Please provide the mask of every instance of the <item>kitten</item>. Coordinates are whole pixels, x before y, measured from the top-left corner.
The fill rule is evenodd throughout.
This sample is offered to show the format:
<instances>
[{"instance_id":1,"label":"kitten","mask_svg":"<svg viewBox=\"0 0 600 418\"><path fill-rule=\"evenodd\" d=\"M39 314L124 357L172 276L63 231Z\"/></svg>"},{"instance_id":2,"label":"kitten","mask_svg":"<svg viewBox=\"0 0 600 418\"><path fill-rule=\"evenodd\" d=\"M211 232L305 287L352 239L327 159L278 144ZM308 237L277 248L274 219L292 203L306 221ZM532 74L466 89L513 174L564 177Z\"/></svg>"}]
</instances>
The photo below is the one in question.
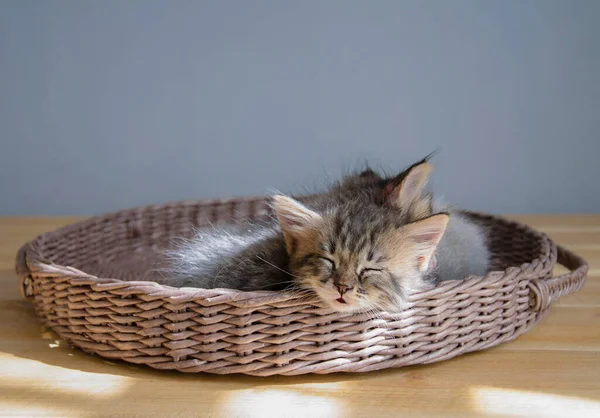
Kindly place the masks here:
<instances>
[{"instance_id":1,"label":"kitten","mask_svg":"<svg viewBox=\"0 0 600 418\"><path fill-rule=\"evenodd\" d=\"M172 276L164 282L175 287L230 288L245 290L274 290L291 289L312 291L333 308L339 311L349 311L379 309L394 311L402 308L408 293L428 282L431 258L447 224L448 214L438 214L417 222L407 224L396 208L353 200L329 206L320 213L287 196L277 195L272 200L272 206L279 222L266 222L255 224L247 224L245 228L230 226L199 231L198 235L171 252Z\"/></svg>"},{"instance_id":2,"label":"kitten","mask_svg":"<svg viewBox=\"0 0 600 418\"><path fill-rule=\"evenodd\" d=\"M485 243L477 241L484 234L458 212L435 213L431 195L422 192L432 170L426 160L415 164L396 177L384 179L371 170L346 178L322 195L303 196L304 204L290 197L279 195L272 198L271 207L276 219L200 230L197 235L170 252L171 271L164 283L175 287L230 288L245 290L273 290L292 289L313 291L334 310L347 311L381 309L395 312L406 306L406 296L412 292L448 279L460 279L472 274L485 274L489 257ZM468 261L473 256L482 256L481 261Z\"/></svg>"},{"instance_id":3,"label":"kitten","mask_svg":"<svg viewBox=\"0 0 600 418\"><path fill-rule=\"evenodd\" d=\"M230 288L245 290L279 290L296 285L294 278L287 270L289 262L289 256L286 251L280 226L275 221L274 205L269 205L267 214L271 219L255 221L244 221L216 227L199 229L191 239L178 238L175 248L166 252L168 267L161 270L164 274L160 282L175 287ZM316 211L322 211L330 207L353 201L356 205L371 204L377 200L385 180L369 168L359 173L345 176L342 180L331 185L327 191L323 193L301 196L296 198Z\"/></svg>"},{"instance_id":4,"label":"kitten","mask_svg":"<svg viewBox=\"0 0 600 418\"><path fill-rule=\"evenodd\" d=\"M372 201L357 206L355 201L341 208L334 222L340 222L342 226L332 230L327 217L301 207L292 201L285 204L295 212L303 214L300 219L310 217L321 223L316 240L319 244L315 250L315 237L309 233L294 237L289 224L281 207L274 206L288 246L291 271L302 278L303 287L311 288L323 299L331 302L336 295L341 296L335 302L351 304L347 309L364 309L365 305L390 311L401 310L408 294L447 280L460 280L472 275L483 276L488 272L491 258L485 232L466 212L443 206L424 190L433 169L426 158L393 178L383 179L370 173L368 178L373 181L361 184L362 194ZM290 249L301 243L312 248L312 256L326 259L331 269L329 273L317 270L310 271L311 266L301 252L298 256ZM381 257L373 264L373 253L379 253ZM370 280L365 282L362 275L366 271ZM356 287L358 292L343 296ZM333 309L346 310L334 303ZM299 229L310 231L308 226ZM370 206L374 202L377 208Z\"/></svg>"}]
</instances>

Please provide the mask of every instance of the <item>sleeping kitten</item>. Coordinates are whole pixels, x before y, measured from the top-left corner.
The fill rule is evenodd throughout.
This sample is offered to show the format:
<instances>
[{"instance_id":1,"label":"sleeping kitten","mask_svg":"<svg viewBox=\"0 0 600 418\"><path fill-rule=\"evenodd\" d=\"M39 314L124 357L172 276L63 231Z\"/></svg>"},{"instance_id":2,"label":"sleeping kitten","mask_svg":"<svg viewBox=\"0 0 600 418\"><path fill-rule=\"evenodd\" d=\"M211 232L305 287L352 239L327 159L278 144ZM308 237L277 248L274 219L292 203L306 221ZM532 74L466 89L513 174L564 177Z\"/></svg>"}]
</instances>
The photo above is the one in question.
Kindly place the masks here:
<instances>
[{"instance_id":1,"label":"sleeping kitten","mask_svg":"<svg viewBox=\"0 0 600 418\"><path fill-rule=\"evenodd\" d=\"M166 252L169 263L167 269L161 269L164 273L161 283L177 287L226 288L244 290L280 290L297 284L293 276L287 272L289 260L280 226L276 222L275 205L270 205L267 212L271 219L249 222L238 222L212 228L200 228L191 239L179 239L175 248ZM380 198L381 190L387 181L370 169L366 169L361 173L348 175L333 185L324 193L296 197L313 210L323 211L350 201L359 206L365 204L373 205ZM405 176L404 171L396 177Z\"/></svg>"},{"instance_id":2,"label":"sleeping kitten","mask_svg":"<svg viewBox=\"0 0 600 418\"><path fill-rule=\"evenodd\" d=\"M323 299L331 301L332 297L339 294L342 300L335 300L342 303L347 301L344 294L358 285L358 294L352 304L364 310L364 305L370 304L374 307L391 311L401 309L408 293L448 280L462 280L472 275L483 276L488 272L491 258L485 232L466 212L445 207L434 201L431 194L423 192L432 171L432 167L425 158L395 177L362 184L362 195L374 201L379 208L393 208L392 212L381 211L364 202L358 211L352 212L352 203L336 221L344 225L336 231L320 225L317 240L325 254L318 255L318 249L311 254L326 258L332 269L329 276L318 271L311 277L307 260L289 250L291 271L303 278L304 287L311 288ZM289 249L293 238L282 209L274 206ZM373 270L388 276L386 280L376 274L367 282L362 281L361 272L371 274ZM379 264L372 264L372 251L379 251L384 254ZM299 236L295 243L310 243L311 234ZM306 208L291 205L295 211L306 212ZM345 271L337 280L334 272ZM371 288L379 285L380 294ZM357 269L353 276L352 269L353 265ZM344 309L334 304L334 309ZM377 178L370 173L370 180ZM353 246L353 241L360 243Z\"/></svg>"},{"instance_id":3,"label":"sleeping kitten","mask_svg":"<svg viewBox=\"0 0 600 418\"><path fill-rule=\"evenodd\" d=\"M370 170L359 175L349 177L324 194L304 197L305 204L286 196L274 196L271 207L278 221L271 220L200 230L194 238L182 241L181 245L171 252L171 273L164 283L175 287L230 288L245 290L279 290L287 288L314 292L335 310L344 311L380 309L394 311L403 309L408 293L435 284L440 280L461 279L471 274L485 275L489 258L483 235L476 226L458 212L434 214L431 196L422 192L432 169L425 159L394 178L384 179ZM470 261L473 256L482 259Z\"/></svg>"},{"instance_id":4,"label":"sleeping kitten","mask_svg":"<svg viewBox=\"0 0 600 418\"><path fill-rule=\"evenodd\" d=\"M355 201L350 201L331 206L321 212L314 211L290 197L279 195L273 198L272 205L279 221L247 225L245 229L234 226L204 230L171 253L173 276L164 283L177 287L232 288L243 290L281 290L287 288L312 291L333 308L339 311L382 309L393 311L401 309L408 293L429 283L432 278L430 260L449 220L447 214L439 214L408 225L396 208Z\"/></svg>"}]
</instances>

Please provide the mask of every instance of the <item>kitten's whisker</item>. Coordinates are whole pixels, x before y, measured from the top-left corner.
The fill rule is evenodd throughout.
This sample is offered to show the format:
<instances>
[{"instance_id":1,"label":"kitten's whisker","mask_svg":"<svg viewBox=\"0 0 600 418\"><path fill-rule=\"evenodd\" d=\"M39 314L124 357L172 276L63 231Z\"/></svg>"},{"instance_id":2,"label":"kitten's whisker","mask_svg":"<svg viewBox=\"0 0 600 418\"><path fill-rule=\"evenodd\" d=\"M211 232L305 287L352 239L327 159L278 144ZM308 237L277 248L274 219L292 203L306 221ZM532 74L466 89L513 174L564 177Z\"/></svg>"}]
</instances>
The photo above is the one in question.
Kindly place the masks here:
<instances>
[{"instance_id":1,"label":"kitten's whisker","mask_svg":"<svg viewBox=\"0 0 600 418\"><path fill-rule=\"evenodd\" d=\"M365 301L369 309L369 313L375 316L375 319L379 319L380 320L385 321L382 314L372 302L365 298Z\"/></svg>"},{"instance_id":2,"label":"kitten's whisker","mask_svg":"<svg viewBox=\"0 0 600 418\"><path fill-rule=\"evenodd\" d=\"M377 315L377 318L383 321L387 321L386 320L383 315L383 314L380 309L375 303L371 302L370 301L372 309L375 315Z\"/></svg>"},{"instance_id":3,"label":"kitten's whisker","mask_svg":"<svg viewBox=\"0 0 600 418\"><path fill-rule=\"evenodd\" d=\"M380 315L376 309L372 308L369 311L370 314L372 319L379 320L383 321L384 320L381 315Z\"/></svg>"},{"instance_id":4,"label":"kitten's whisker","mask_svg":"<svg viewBox=\"0 0 600 418\"><path fill-rule=\"evenodd\" d=\"M288 291L298 292L307 293L314 293L314 292L311 288L301 287L303 286L295 281L291 281L292 285L286 288L285 290Z\"/></svg>"},{"instance_id":5,"label":"kitten's whisker","mask_svg":"<svg viewBox=\"0 0 600 418\"><path fill-rule=\"evenodd\" d=\"M291 273L279 267L272 263L257 255L256 256L257 258L262 261L279 270L289 275L298 279L302 280L302 278Z\"/></svg>"},{"instance_id":6,"label":"kitten's whisker","mask_svg":"<svg viewBox=\"0 0 600 418\"><path fill-rule=\"evenodd\" d=\"M279 281L278 280L277 285L294 284L297 282L294 280L290 280L288 281ZM266 287L271 286L274 284L272 283L268 283L263 286L257 286L255 290L263 289ZM292 289L292 287L287 287L282 290L288 290Z\"/></svg>"},{"instance_id":7,"label":"kitten's whisker","mask_svg":"<svg viewBox=\"0 0 600 418\"><path fill-rule=\"evenodd\" d=\"M371 320L377 319L374 316L375 314L371 308L365 308L364 313L366 313L369 317L370 321Z\"/></svg>"}]
</instances>

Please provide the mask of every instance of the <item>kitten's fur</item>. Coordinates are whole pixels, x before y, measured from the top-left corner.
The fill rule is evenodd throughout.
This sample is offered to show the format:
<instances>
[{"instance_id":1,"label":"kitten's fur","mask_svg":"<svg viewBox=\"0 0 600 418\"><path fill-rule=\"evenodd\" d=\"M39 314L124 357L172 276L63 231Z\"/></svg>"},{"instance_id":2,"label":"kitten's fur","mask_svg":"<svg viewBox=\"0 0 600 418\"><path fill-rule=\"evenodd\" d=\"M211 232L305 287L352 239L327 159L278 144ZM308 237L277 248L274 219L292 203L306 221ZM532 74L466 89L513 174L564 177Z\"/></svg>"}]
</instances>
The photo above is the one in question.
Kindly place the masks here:
<instances>
[{"instance_id":1,"label":"kitten's fur","mask_svg":"<svg viewBox=\"0 0 600 418\"><path fill-rule=\"evenodd\" d=\"M371 170L346 178L324 194L301 197L296 200L282 195L274 196L271 207L278 220L246 223L198 231L197 235L170 252L172 269L165 283L176 287L230 288L249 290L307 289L314 292L334 309L342 311L380 309L394 311L402 309L409 293L442 280L461 279L471 275L484 275L487 271L489 259L484 233L460 211L436 211L430 195L422 192L431 172L430 164L424 159L390 180L382 178Z\"/></svg>"},{"instance_id":2,"label":"kitten's fur","mask_svg":"<svg viewBox=\"0 0 600 418\"><path fill-rule=\"evenodd\" d=\"M328 209L322 213L318 213L285 196L275 196L274 205L290 257L289 268L301 288L312 290L333 308L342 311L380 309L395 311L404 308L407 294L435 281L431 268L431 258L449 220L447 214L438 214L410 224L395 208L372 204L358 204L353 201Z\"/></svg>"},{"instance_id":3,"label":"kitten's fur","mask_svg":"<svg viewBox=\"0 0 600 418\"><path fill-rule=\"evenodd\" d=\"M433 169L429 161L434 154L430 154L393 177L383 178L369 168L356 176L349 176L333 188L332 192L339 198L348 199L354 196L383 205L391 205L399 209L404 216L404 222L408 223L417 221L431 216L435 213L448 213L450 217L446 230L436 250L437 266L433 272L438 281L463 279L471 275L482 276L488 272L490 261L488 238L481 226L471 220L467 212L446 206L434 200L432 194L424 191ZM302 202L311 206L320 204L319 199L327 199L327 195L299 197Z\"/></svg>"},{"instance_id":4,"label":"kitten's fur","mask_svg":"<svg viewBox=\"0 0 600 418\"><path fill-rule=\"evenodd\" d=\"M426 194L422 191L432 173L432 168L427 158L415 164L392 180L384 180L385 185L382 198L383 204L391 204L404 212L411 223L437 213L448 213L449 221L435 252L435 260L437 265L432 273L438 281L455 280L463 279L471 275L483 276L488 272L491 260L489 249L488 239L484 229L470 218L467 212L444 205L434 199L431 194ZM403 181L409 184L402 185Z\"/></svg>"}]
</instances>

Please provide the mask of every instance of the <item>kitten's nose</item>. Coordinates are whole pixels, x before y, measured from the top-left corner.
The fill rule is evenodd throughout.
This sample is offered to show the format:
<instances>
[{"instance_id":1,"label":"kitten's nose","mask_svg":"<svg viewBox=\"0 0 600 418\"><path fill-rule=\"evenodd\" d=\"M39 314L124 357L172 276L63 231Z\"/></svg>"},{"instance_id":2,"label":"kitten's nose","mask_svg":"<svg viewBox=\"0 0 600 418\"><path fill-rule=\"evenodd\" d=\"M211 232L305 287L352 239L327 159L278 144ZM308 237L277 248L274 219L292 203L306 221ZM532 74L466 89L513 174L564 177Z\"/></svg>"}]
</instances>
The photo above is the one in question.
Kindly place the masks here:
<instances>
[{"instance_id":1,"label":"kitten's nose","mask_svg":"<svg viewBox=\"0 0 600 418\"><path fill-rule=\"evenodd\" d=\"M345 295L343 294L353 289L351 288L354 288L343 284L338 284L334 283L334 285L337 289L341 296Z\"/></svg>"}]
</instances>

